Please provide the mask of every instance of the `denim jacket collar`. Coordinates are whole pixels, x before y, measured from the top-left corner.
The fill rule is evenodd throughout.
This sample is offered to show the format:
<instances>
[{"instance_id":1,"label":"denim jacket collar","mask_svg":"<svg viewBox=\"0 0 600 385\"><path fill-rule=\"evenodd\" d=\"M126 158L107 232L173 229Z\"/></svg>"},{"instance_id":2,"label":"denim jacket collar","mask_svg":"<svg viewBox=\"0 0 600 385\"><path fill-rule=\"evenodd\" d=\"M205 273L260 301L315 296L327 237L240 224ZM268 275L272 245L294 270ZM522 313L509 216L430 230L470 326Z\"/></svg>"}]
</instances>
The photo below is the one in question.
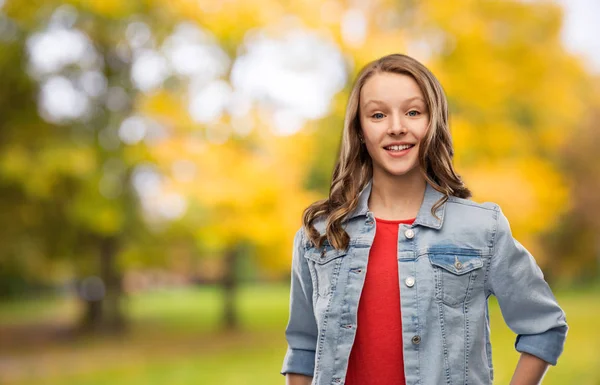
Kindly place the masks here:
<instances>
[{"instance_id":1,"label":"denim jacket collar","mask_svg":"<svg viewBox=\"0 0 600 385\"><path fill-rule=\"evenodd\" d=\"M440 229L442 226L444 218L446 203L442 204L436 211L437 218L432 215L431 209L436 202L444 196L444 195L436 190L427 182L424 197L424 198L414 223L414 225L420 225L436 229ZM359 199L358 204L354 211L351 212L349 219L362 215L367 215L368 211L368 201L372 187L373 178L372 177L359 193Z\"/></svg>"}]
</instances>

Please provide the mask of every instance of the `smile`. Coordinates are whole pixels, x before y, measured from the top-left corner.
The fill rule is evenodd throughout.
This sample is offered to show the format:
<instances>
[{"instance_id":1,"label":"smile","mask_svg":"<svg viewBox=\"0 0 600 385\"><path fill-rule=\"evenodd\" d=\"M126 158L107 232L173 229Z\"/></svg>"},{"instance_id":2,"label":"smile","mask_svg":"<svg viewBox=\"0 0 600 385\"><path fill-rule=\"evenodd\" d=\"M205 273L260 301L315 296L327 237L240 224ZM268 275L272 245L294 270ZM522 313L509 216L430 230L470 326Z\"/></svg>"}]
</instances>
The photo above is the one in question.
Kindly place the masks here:
<instances>
[{"instance_id":1,"label":"smile","mask_svg":"<svg viewBox=\"0 0 600 385\"><path fill-rule=\"evenodd\" d=\"M393 157L400 157L405 155L410 152L410 150L415 146L413 145L403 145L399 146L392 146L384 147L385 151L389 155Z\"/></svg>"},{"instance_id":2,"label":"smile","mask_svg":"<svg viewBox=\"0 0 600 385\"><path fill-rule=\"evenodd\" d=\"M397 151L405 150L413 147L415 145L410 144L407 144L403 145L396 145L385 147L384 147L386 150Z\"/></svg>"}]
</instances>

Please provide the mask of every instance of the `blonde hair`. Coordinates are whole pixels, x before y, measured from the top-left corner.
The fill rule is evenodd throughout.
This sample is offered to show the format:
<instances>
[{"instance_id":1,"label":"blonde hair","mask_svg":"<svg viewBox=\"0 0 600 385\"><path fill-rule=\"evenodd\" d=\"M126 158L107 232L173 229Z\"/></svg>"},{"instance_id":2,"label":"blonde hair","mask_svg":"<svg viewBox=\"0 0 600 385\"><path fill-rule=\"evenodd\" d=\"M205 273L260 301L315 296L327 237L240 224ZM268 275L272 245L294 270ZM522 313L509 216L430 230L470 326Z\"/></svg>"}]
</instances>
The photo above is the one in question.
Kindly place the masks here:
<instances>
[{"instance_id":1,"label":"blonde hair","mask_svg":"<svg viewBox=\"0 0 600 385\"><path fill-rule=\"evenodd\" d=\"M335 165L328 198L315 202L303 211L303 226L308 238L317 248L321 248L326 238L337 250L346 250L351 239L342 227L342 222L358 205L359 193L372 177L372 160L366 148L360 141L359 99L361 90L368 79L378 73L393 73L411 76L418 84L425 98L430 116L429 128L420 143L418 157L420 170L426 181L435 189L445 195L432 207L431 213L435 216L435 210L445 202L450 195L462 198L471 198L471 193L454 169L452 159L454 154L448 124L448 104L443 88L435 76L422 64L409 56L401 54L390 54L367 64L359 73L355 81L347 104L341 145L338 152L338 159ZM322 237L313 225L314 220L320 216L326 216L326 232Z\"/></svg>"}]
</instances>

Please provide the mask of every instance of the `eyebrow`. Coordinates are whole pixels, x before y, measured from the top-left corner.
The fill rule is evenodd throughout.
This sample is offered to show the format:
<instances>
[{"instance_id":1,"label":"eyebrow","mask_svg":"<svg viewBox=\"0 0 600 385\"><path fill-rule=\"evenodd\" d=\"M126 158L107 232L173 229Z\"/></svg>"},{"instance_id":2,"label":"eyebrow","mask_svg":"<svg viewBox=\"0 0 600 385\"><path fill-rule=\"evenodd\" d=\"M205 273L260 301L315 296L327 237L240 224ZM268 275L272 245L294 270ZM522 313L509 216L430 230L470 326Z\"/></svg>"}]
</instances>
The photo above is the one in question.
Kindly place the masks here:
<instances>
[{"instance_id":1,"label":"eyebrow","mask_svg":"<svg viewBox=\"0 0 600 385\"><path fill-rule=\"evenodd\" d=\"M369 104L373 103L374 104L384 104L386 103L380 100L371 99L364 104L364 108L366 108ZM425 103L425 100L419 96L415 96L405 100L405 104L407 102L415 101L413 100L419 100Z\"/></svg>"}]
</instances>

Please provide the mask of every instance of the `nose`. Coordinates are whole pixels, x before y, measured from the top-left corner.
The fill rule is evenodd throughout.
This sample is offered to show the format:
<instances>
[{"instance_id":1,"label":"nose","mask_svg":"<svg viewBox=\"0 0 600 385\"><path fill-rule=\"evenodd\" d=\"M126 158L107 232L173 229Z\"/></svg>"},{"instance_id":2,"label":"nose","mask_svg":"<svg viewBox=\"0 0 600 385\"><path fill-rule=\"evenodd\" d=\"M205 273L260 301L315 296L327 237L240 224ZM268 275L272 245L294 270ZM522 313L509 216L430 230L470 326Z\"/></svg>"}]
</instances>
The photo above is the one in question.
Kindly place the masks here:
<instances>
[{"instance_id":1,"label":"nose","mask_svg":"<svg viewBox=\"0 0 600 385\"><path fill-rule=\"evenodd\" d=\"M397 135L401 133L405 133L408 131L407 128L404 123L401 116L396 115L390 120L391 122L390 126L388 129L388 134L393 135Z\"/></svg>"}]
</instances>

